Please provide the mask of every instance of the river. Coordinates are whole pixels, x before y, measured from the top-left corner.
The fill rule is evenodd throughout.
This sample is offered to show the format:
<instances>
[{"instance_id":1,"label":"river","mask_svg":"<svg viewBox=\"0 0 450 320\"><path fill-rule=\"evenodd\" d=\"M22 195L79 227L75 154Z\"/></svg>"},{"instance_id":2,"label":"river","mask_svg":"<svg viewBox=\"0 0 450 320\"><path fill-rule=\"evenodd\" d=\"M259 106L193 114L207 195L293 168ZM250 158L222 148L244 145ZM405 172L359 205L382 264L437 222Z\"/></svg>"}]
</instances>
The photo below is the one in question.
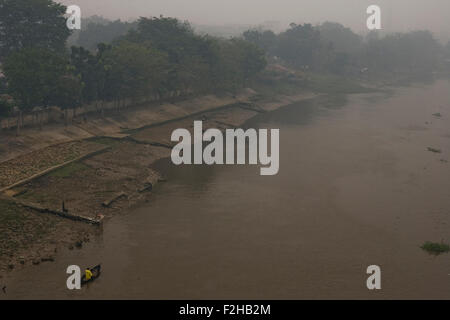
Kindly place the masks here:
<instances>
[{"instance_id":1,"label":"river","mask_svg":"<svg viewBox=\"0 0 450 320\"><path fill-rule=\"evenodd\" d=\"M100 233L80 250L58 252L55 262L26 267L16 272L7 280L8 294L0 298L89 299L115 298L164 299L383 299L450 298L450 254L431 256L419 248L425 240L450 242L450 161L450 127L450 83L444 79L433 83L397 88L391 93L364 94L332 99L319 98L291 105L253 118L245 127L280 128L280 172L274 176L259 176L259 166L173 166L167 159L154 165L164 172L168 180L157 187L149 203L108 220ZM69 291L66 287L66 269L68 265L92 266L102 262L103 274L98 280L78 291ZM368 265L378 265L381 269L381 290L369 291L366 286ZM428 152L427 147L441 149L442 153ZM440 112L441 118L432 115Z\"/></svg>"}]
</instances>

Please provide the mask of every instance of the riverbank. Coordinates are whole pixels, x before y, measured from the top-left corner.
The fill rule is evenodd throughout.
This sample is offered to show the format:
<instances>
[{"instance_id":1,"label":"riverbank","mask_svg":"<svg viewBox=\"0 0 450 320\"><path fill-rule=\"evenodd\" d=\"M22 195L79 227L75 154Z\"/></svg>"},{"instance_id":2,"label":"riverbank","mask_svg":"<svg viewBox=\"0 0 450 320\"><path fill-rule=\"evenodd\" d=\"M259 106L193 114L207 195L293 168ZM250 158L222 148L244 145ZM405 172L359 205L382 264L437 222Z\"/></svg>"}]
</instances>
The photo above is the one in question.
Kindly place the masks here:
<instances>
[{"instance_id":1,"label":"riverbank","mask_svg":"<svg viewBox=\"0 0 450 320\"><path fill-rule=\"evenodd\" d=\"M0 269L2 273L53 260L57 251L66 248L72 250L80 249L93 233L101 232L101 228L69 220L30 209L26 204L54 211L67 212L74 216L81 216L93 219L102 216L105 220L151 199L151 191L155 184L164 180L160 173L151 168L156 161L169 156L171 147L170 134L176 128L192 129L193 121L201 119L205 129L212 128L224 129L238 127L249 119L260 113L273 111L283 106L317 96L313 91L290 95L280 94L269 99L249 89L235 97L227 97L223 99L201 98L196 101L185 101L176 106L166 106L147 111L138 110L104 119L95 119L83 124L83 131L92 133L81 139L69 129L64 139L73 138L73 141L61 142L51 137L60 137L52 131L40 133L49 136L45 143L58 142L52 145L30 152L21 154L0 164L0 185L5 193L0 202L3 207L0 224L2 239L0 251ZM103 131L96 135L92 132L99 128Z\"/></svg>"},{"instance_id":2,"label":"riverbank","mask_svg":"<svg viewBox=\"0 0 450 320\"><path fill-rule=\"evenodd\" d=\"M437 81L433 84L396 88L389 94L362 94L343 96L322 96L254 116L240 127L247 128L280 128L280 172L275 176L260 176L256 166L174 166L167 157L150 166L168 180L152 190L148 203L141 202L107 220L98 234L90 236L90 242L82 244L82 250L63 248L56 253L54 262L31 266L7 274L0 283L7 286L6 294L0 294L1 299L244 299L448 299L448 276L449 254L430 255L420 247L427 241L448 243L449 207L448 161L449 157L449 108L448 81ZM102 262L103 276L92 286L75 292L67 290L65 269L69 265L92 266ZM382 290L376 292L366 289L367 267L376 264L382 269ZM442 153L430 152L429 148L439 149Z\"/></svg>"}]
</instances>

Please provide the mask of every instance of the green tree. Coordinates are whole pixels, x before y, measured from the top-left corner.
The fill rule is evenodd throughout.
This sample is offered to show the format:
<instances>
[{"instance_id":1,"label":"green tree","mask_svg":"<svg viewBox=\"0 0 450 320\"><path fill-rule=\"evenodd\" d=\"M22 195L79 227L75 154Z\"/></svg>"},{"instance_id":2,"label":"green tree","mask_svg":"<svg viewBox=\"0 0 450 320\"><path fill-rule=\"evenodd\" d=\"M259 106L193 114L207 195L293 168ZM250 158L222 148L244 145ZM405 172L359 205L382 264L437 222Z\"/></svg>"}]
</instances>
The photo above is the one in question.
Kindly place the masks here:
<instances>
[{"instance_id":1,"label":"green tree","mask_svg":"<svg viewBox=\"0 0 450 320\"><path fill-rule=\"evenodd\" d=\"M129 40L143 43L144 42L150 42L155 48L168 54L169 61L176 64L180 62L182 56L196 52L199 42L194 40L198 40L198 36L195 35L189 23L180 21L174 18L169 18L160 16L162 17L144 18L140 18L138 22L137 31L135 32L130 32Z\"/></svg>"},{"instance_id":2,"label":"green tree","mask_svg":"<svg viewBox=\"0 0 450 320\"><path fill-rule=\"evenodd\" d=\"M68 109L74 109L81 105L82 88L83 86L78 77L68 74L59 77L58 81L55 86L50 95L49 100L50 103L59 107L64 110L64 115L65 123L67 126L67 121L68 115L67 113Z\"/></svg>"},{"instance_id":3,"label":"green tree","mask_svg":"<svg viewBox=\"0 0 450 320\"><path fill-rule=\"evenodd\" d=\"M73 46L71 49L71 54L70 59L71 63L74 67L74 73L78 76L82 83L82 103L91 103L99 98L99 87L102 83L102 71L99 66L98 61L98 57L82 47L77 47Z\"/></svg>"},{"instance_id":4,"label":"green tree","mask_svg":"<svg viewBox=\"0 0 450 320\"><path fill-rule=\"evenodd\" d=\"M246 85L258 73L265 68L266 62L264 52L255 45L245 40L235 38L230 40L218 40L215 46L215 50L218 58L215 64L213 65L212 80L216 88L220 90L230 90L234 92Z\"/></svg>"},{"instance_id":5,"label":"green tree","mask_svg":"<svg viewBox=\"0 0 450 320\"><path fill-rule=\"evenodd\" d=\"M50 96L51 103L64 109L68 109L73 108L80 106L81 102L81 97L82 85L78 78L72 75L62 75L59 79L55 87Z\"/></svg>"},{"instance_id":6,"label":"green tree","mask_svg":"<svg viewBox=\"0 0 450 320\"><path fill-rule=\"evenodd\" d=\"M210 87L208 80L211 69L211 61L214 60L212 48L213 41L208 37L199 36L194 33L188 22L180 22L178 19L162 17L142 18L138 21L137 30L130 31L126 38L130 41L140 43L151 44L151 47L165 53L169 62L169 66L167 72L168 77L165 85L166 91L170 94L186 93L192 91L203 91Z\"/></svg>"},{"instance_id":7,"label":"green tree","mask_svg":"<svg viewBox=\"0 0 450 320\"><path fill-rule=\"evenodd\" d=\"M67 7L49 0L0 0L0 59L2 60L12 52L20 50L24 48L39 47L51 50L60 51L64 50L66 39L70 36L70 31L66 26L66 21L64 15Z\"/></svg>"},{"instance_id":8,"label":"green tree","mask_svg":"<svg viewBox=\"0 0 450 320\"><path fill-rule=\"evenodd\" d=\"M317 27L320 33L321 40L325 45L332 44L335 51L339 53L355 54L359 54L362 49L363 44L361 36L354 33L351 29L344 26L338 23L330 22L325 22Z\"/></svg>"},{"instance_id":9,"label":"green tree","mask_svg":"<svg viewBox=\"0 0 450 320\"><path fill-rule=\"evenodd\" d=\"M106 47L102 52L99 61L103 70L105 78L105 88L103 96L106 100L114 100L118 103L125 98L135 98L157 92L158 87L165 81L165 71L167 68L167 57L162 53L157 50L144 45L127 41L122 41L111 47Z\"/></svg>"},{"instance_id":10,"label":"green tree","mask_svg":"<svg viewBox=\"0 0 450 320\"><path fill-rule=\"evenodd\" d=\"M0 94L0 117L5 117L10 116L13 110L13 104L9 96L5 94Z\"/></svg>"},{"instance_id":11,"label":"green tree","mask_svg":"<svg viewBox=\"0 0 450 320\"><path fill-rule=\"evenodd\" d=\"M407 33L401 33L391 34L381 38L371 38L366 45L364 54L361 56L362 64L379 73L387 72L391 73L414 74L422 74L429 73L436 69L439 59L440 46L431 33L427 31L415 31Z\"/></svg>"},{"instance_id":12,"label":"green tree","mask_svg":"<svg viewBox=\"0 0 450 320\"><path fill-rule=\"evenodd\" d=\"M64 56L48 50L40 48L29 48L11 54L6 60L3 66L5 75L8 83L8 89L23 111L31 110L34 106L48 106L52 92L55 88L59 80L67 71L67 61Z\"/></svg>"},{"instance_id":13,"label":"green tree","mask_svg":"<svg viewBox=\"0 0 450 320\"><path fill-rule=\"evenodd\" d=\"M9 55L4 64L4 70L8 85L8 89L20 107L20 119L23 111L30 111L37 107L41 110L46 107L52 105L56 105L64 109L70 108L79 105L81 93L81 84L78 78L73 76L73 67L69 65L67 57L61 54L46 49L38 48L26 48ZM18 132L20 129L20 125L18 125Z\"/></svg>"},{"instance_id":14,"label":"green tree","mask_svg":"<svg viewBox=\"0 0 450 320\"><path fill-rule=\"evenodd\" d=\"M262 31L258 30L249 30L243 33L243 38L248 41L256 45L260 48L270 56L275 55L275 51L276 46L277 36L273 31L269 30Z\"/></svg>"},{"instance_id":15,"label":"green tree","mask_svg":"<svg viewBox=\"0 0 450 320\"><path fill-rule=\"evenodd\" d=\"M277 51L277 56L281 57L283 60L296 67L310 68L311 69L321 63L317 61L317 53L321 50L322 46L320 38L320 32L310 24L298 25L292 23L289 29L282 33L278 36Z\"/></svg>"},{"instance_id":16,"label":"green tree","mask_svg":"<svg viewBox=\"0 0 450 320\"><path fill-rule=\"evenodd\" d=\"M110 43L122 36L126 35L129 30L136 27L137 22L130 23L118 20L114 21L110 21L95 23L93 22L89 23L85 23L85 27L79 32L79 36L77 42L78 45L85 48L89 50L96 50L98 43Z\"/></svg>"}]
</instances>

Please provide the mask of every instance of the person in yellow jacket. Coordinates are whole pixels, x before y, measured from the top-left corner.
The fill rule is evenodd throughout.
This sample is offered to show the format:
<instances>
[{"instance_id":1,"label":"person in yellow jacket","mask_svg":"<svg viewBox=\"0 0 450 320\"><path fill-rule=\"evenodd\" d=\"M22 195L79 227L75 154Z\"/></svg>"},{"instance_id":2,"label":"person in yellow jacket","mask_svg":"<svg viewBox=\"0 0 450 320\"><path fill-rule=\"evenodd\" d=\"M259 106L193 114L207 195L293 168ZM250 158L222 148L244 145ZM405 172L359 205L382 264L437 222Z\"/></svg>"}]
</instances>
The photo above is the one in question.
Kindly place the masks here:
<instances>
[{"instance_id":1,"label":"person in yellow jacket","mask_svg":"<svg viewBox=\"0 0 450 320\"><path fill-rule=\"evenodd\" d=\"M92 273L90 269L88 267L85 271L86 282L87 281L89 281L92 277L93 274Z\"/></svg>"}]
</instances>

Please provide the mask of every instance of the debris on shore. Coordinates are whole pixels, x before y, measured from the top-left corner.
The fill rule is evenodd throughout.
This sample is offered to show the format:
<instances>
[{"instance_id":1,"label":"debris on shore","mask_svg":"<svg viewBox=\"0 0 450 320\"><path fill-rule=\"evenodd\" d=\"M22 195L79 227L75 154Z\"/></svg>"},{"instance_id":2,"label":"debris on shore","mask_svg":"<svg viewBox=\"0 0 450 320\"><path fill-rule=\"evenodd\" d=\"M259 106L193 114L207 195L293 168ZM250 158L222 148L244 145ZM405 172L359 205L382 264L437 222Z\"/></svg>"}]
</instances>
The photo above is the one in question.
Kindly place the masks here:
<instances>
[{"instance_id":1,"label":"debris on shore","mask_svg":"<svg viewBox=\"0 0 450 320\"><path fill-rule=\"evenodd\" d=\"M107 200L106 200L101 204L105 207L110 207L111 205L111 204L120 199L123 197L127 197L127 194L123 191L116 194L111 198Z\"/></svg>"}]
</instances>

